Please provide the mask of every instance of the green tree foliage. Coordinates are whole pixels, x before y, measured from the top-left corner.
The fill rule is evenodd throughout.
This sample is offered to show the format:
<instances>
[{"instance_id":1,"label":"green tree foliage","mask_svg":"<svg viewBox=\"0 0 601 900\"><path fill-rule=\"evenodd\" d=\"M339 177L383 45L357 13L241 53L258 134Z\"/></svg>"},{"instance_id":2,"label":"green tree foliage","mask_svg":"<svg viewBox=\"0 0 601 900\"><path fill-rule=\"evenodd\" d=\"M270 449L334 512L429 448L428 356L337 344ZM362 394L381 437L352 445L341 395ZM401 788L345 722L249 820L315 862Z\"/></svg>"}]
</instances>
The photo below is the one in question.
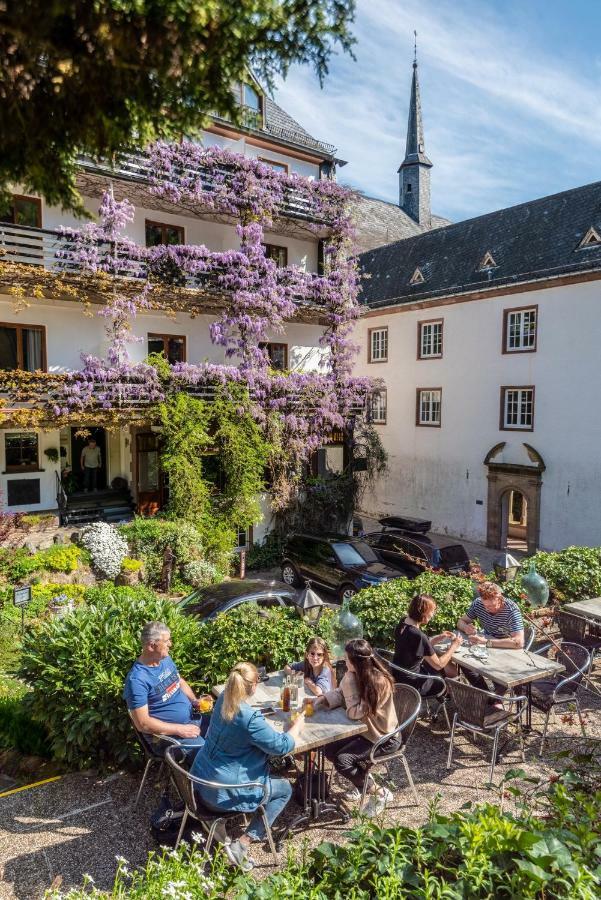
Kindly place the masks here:
<instances>
[{"instance_id":1,"label":"green tree foliage","mask_svg":"<svg viewBox=\"0 0 601 900\"><path fill-rule=\"evenodd\" d=\"M240 113L231 85L245 79L250 64L268 86L293 63L310 63L321 80L328 70L328 60L336 43L348 52L354 42L347 28L354 15L354 3L337 0L171 0L100 0L94 3L75 3L64 0L10 0L0 5L0 132L2 136L0 190L15 182L43 195L48 202L81 210L75 183L77 153L108 157L134 146L146 145L153 138L195 133L211 110L237 121Z\"/></svg>"}]
</instances>

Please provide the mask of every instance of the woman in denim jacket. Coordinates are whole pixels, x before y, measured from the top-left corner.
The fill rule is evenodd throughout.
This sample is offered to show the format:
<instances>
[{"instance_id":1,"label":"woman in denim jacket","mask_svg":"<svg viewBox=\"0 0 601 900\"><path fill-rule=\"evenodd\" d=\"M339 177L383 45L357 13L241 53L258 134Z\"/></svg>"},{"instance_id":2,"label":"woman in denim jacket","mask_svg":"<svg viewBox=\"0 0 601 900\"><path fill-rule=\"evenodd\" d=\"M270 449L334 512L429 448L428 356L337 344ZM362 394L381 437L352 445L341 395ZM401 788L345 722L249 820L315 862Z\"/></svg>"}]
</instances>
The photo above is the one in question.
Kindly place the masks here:
<instances>
[{"instance_id":1,"label":"woman in denim jacket","mask_svg":"<svg viewBox=\"0 0 601 900\"><path fill-rule=\"evenodd\" d=\"M287 805L292 793L290 783L284 779L269 777L268 757L290 754L295 746L295 739L302 727L303 719L302 715L283 733L276 731L266 720L260 710L252 707L248 701L255 692L259 679L256 667L250 663L243 662L236 665L229 675L224 691L217 701L212 715L202 751L198 753L191 768L191 774L205 780L225 784L239 784L257 782L269 785L269 798L265 805L266 816L270 826ZM214 810L253 812L262 801L263 795L259 789L216 789L197 785L196 789L205 805ZM225 845L225 851L230 861L247 871L255 864L248 855L249 843L265 839L265 829L260 815L255 815L239 840Z\"/></svg>"}]
</instances>

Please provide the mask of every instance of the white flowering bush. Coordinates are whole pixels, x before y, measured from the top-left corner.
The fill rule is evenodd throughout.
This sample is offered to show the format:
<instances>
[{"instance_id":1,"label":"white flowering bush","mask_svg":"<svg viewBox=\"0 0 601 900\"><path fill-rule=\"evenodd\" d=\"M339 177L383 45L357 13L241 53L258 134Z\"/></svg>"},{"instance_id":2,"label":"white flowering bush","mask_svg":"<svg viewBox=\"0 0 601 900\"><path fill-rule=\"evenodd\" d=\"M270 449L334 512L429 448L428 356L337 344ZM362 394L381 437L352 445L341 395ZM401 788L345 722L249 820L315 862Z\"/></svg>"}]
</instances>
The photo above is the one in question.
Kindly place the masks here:
<instances>
[{"instance_id":1,"label":"white flowering bush","mask_svg":"<svg viewBox=\"0 0 601 900\"><path fill-rule=\"evenodd\" d=\"M185 582L196 588L202 587L216 583L222 580L222 574L216 566L207 560L192 560L183 566L182 571Z\"/></svg>"},{"instance_id":2,"label":"white flowering bush","mask_svg":"<svg viewBox=\"0 0 601 900\"><path fill-rule=\"evenodd\" d=\"M80 534L81 543L90 553L93 565L99 574L108 579L115 579L120 572L123 560L128 556L128 545L124 538L119 534L114 526L105 522L97 522L85 527Z\"/></svg>"}]
</instances>

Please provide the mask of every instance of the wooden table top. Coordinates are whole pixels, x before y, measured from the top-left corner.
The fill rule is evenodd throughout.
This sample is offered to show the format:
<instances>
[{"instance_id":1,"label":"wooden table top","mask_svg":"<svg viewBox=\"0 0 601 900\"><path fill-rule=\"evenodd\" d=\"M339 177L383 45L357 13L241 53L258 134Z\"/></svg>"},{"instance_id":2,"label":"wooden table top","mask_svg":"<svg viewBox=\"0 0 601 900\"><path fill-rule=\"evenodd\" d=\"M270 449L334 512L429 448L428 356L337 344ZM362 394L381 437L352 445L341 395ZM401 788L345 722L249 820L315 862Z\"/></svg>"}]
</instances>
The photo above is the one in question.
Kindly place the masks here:
<instances>
[{"instance_id":1,"label":"wooden table top","mask_svg":"<svg viewBox=\"0 0 601 900\"><path fill-rule=\"evenodd\" d=\"M349 719L344 709L340 707L333 709L318 709L313 716L306 717L301 732L297 737L293 754L298 754L313 750L342 739L347 739L367 732L367 726L362 722ZM255 693L250 699L250 705L260 707L270 703L274 705L279 701L284 677L284 672L269 673L268 681L260 682ZM291 714L278 709L275 713L266 716L268 722L278 731L283 731L285 726L290 720ZM221 694L225 686L217 685L211 690L217 697ZM301 699L308 695L303 688Z\"/></svg>"},{"instance_id":2,"label":"wooden table top","mask_svg":"<svg viewBox=\"0 0 601 900\"><path fill-rule=\"evenodd\" d=\"M565 667L555 661L539 655L530 651L492 648L487 649L488 657L484 660L471 655L469 647L465 646L456 651L453 656L454 662L509 688L522 684L537 681L564 671Z\"/></svg>"},{"instance_id":3,"label":"wooden table top","mask_svg":"<svg viewBox=\"0 0 601 900\"><path fill-rule=\"evenodd\" d=\"M574 603L566 604L563 608L564 610L577 615L601 621L601 597L597 597L586 600L573 602Z\"/></svg>"}]
</instances>

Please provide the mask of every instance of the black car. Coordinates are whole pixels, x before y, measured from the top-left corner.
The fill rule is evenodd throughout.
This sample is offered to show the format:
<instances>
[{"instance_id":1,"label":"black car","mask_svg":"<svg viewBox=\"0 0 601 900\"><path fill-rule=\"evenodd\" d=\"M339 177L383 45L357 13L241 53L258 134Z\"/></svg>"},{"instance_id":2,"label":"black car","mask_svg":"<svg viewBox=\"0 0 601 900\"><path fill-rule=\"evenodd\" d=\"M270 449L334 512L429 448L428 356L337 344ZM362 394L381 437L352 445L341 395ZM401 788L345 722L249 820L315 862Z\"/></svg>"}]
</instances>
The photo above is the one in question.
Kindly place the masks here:
<instances>
[{"instance_id":1,"label":"black car","mask_svg":"<svg viewBox=\"0 0 601 900\"><path fill-rule=\"evenodd\" d=\"M284 549L282 568L282 580L291 586L300 586L307 578L313 583L335 593L340 601L350 598L361 589L383 583L391 579L399 577L399 571L382 562L377 553L362 540L343 535L333 535L319 536L304 534L294 534L287 539Z\"/></svg>"},{"instance_id":2,"label":"black car","mask_svg":"<svg viewBox=\"0 0 601 900\"><path fill-rule=\"evenodd\" d=\"M178 602L178 606L185 614L196 615L203 619L211 619L221 613L226 612L246 602L254 602L263 608L284 607L282 606L296 607L300 593L287 584L278 581L233 579L219 584L198 589Z\"/></svg>"},{"instance_id":3,"label":"black car","mask_svg":"<svg viewBox=\"0 0 601 900\"><path fill-rule=\"evenodd\" d=\"M440 569L450 574L469 571L470 561L467 553L462 544L452 542L442 537L425 533L431 523L424 520L395 519L397 517L388 517L378 521L385 529L380 532L372 532L364 536L363 540L373 549L390 565L398 568L400 572L411 578L416 577L423 572L425 567ZM398 520L404 524L411 523L412 530L393 526Z\"/></svg>"}]
</instances>

